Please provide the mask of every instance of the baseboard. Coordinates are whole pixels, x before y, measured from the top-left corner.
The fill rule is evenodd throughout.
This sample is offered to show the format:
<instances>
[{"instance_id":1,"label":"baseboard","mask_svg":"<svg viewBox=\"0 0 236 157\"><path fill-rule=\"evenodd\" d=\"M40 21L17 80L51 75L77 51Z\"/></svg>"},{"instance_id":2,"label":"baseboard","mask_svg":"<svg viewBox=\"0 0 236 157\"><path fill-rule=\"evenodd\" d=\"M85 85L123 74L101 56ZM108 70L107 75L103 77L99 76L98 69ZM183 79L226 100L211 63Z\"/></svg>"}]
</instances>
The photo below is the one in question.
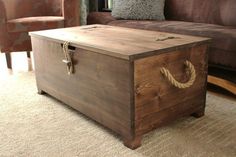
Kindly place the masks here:
<instances>
[{"instance_id":1,"label":"baseboard","mask_svg":"<svg viewBox=\"0 0 236 157\"><path fill-rule=\"evenodd\" d=\"M210 83L220 87L230 92L235 95L236 95L236 83L234 83L224 79L210 75L208 75L208 83Z\"/></svg>"}]
</instances>

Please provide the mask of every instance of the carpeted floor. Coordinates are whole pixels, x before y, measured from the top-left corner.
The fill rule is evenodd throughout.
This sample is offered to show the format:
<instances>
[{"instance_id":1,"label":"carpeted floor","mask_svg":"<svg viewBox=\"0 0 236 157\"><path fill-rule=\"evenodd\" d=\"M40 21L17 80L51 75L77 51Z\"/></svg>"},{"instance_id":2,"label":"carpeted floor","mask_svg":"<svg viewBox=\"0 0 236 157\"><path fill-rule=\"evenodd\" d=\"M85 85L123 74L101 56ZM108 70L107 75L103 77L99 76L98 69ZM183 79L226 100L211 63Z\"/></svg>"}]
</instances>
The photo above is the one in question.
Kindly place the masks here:
<instances>
[{"instance_id":1,"label":"carpeted floor","mask_svg":"<svg viewBox=\"0 0 236 157\"><path fill-rule=\"evenodd\" d=\"M209 92L207 96L207 103L206 114L203 118L197 119L190 117L180 119L167 126L158 129L144 136L141 147L133 151L122 145L121 137L61 103L47 95L43 96L36 94L36 89L34 75L33 73L21 73L21 74L0 78L0 157L74 157L78 156L85 157L153 157L161 156L172 157L236 157L236 99Z\"/></svg>"}]
</instances>

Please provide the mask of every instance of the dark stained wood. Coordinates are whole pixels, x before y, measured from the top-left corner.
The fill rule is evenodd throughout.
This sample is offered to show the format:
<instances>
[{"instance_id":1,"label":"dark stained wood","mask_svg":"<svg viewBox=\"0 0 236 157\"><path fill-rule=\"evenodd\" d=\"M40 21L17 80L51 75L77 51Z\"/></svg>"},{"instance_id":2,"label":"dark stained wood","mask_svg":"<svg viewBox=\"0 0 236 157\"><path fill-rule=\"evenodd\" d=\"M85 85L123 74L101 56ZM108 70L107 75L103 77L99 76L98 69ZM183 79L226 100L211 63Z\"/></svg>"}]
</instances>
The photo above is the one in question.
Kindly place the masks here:
<instances>
[{"instance_id":1,"label":"dark stained wood","mask_svg":"<svg viewBox=\"0 0 236 157\"><path fill-rule=\"evenodd\" d=\"M200 118L204 116L205 114L205 108L203 108L191 114L192 116L196 118Z\"/></svg>"},{"instance_id":2,"label":"dark stained wood","mask_svg":"<svg viewBox=\"0 0 236 157\"><path fill-rule=\"evenodd\" d=\"M189 47L209 41L209 38L204 38L200 37L190 36L168 33L154 31L140 30L128 28L99 25L91 25L87 26L77 27L58 29L45 31L31 32L30 35L33 36L37 36L38 38L49 39L49 40L61 43L67 41L71 42L72 46L83 48L87 50L96 51L94 52L128 60L135 60L135 59L153 55L175 50L181 48L185 47ZM164 39L169 37L175 37L172 39L160 41L157 41L157 39Z\"/></svg>"},{"instance_id":3,"label":"dark stained wood","mask_svg":"<svg viewBox=\"0 0 236 157\"><path fill-rule=\"evenodd\" d=\"M141 144L142 136L137 136L132 139L125 138L123 141L124 145L131 149L135 149L141 146Z\"/></svg>"},{"instance_id":4,"label":"dark stained wood","mask_svg":"<svg viewBox=\"0 0 236 157\"><path fill-rule=\"evenodd\" d=\"M130 138L131 129L130 110L130 82L129 78L130 73L129 62L125 60L121 60L116 58L104 55L100 55L91 51L77 48L73 54L74 66L74 74L70 75L67 74L66 64L62 62L64 58L61 45L54 42L38 39L33 37L32 40L35 59L35 71L37 84L39 91L44 91L92 118L115 131L125 137Z\"/></svg>"},{"instance_id":5,"label":"dark stained wood","mask_svg":"<svg viewBox=\"0 0 236 157\"><path fill-rule=\"evenodd\" d=\"M30 51L27 51L27 56L30 60L31 56Z\"/></svg>"},{"instance_id":6,"label":"dark stained wood","mask_svg":"<svg viewBox=\"0 0 236 157\"><path fill-rule=\"evenodd\" d=\"M12 65L11 54L9 53L5 53L6 58L7 68L12 69Z\"/></svg>"},{"instance_id":7,"label":"dark stained wood","mask_svg":"<svg viewBox=\"0 0 236 157\"><path fill-rule=\"evenodd\" d=\"M158 32L130 29L117 27L97 25L87 26L45 31L35 32L31 33L32 43L35 60L35 65L36 81L39 94L47 93L67 104L96 121L113 130L122 136L125 145L131 149L135 149L141 145L141 139L144 134L158 127L174 120L182 116L191 115L196 117L200 117L204 115L206 97L207 55L206 51L209 39L205 38ZM185 89L179 89L173 86L164 78L160 72L161 66L169 69L176 79L182 82L187 81L189 76L185 73L184 62L187 60L191 61L195 67L197 76L192 87ZM70 49L73 49L72 58L74 65L74 73L70 75L67 74L66 64L62 62L64 56L61 45L66 41L70 41ZM164 39L168 37L172 37L169 39Z\"/></svg>"},{"instance_id":8,"label":"dark stained wood","mask_svg":"<svg viewBox=\"0 0 236 157\"><path fill-rule=\"evenodd\" d=\"M183 99L187 99L187 96L180 100L177 95L188 95L188 93L193 93L200 90L200 89L204 88L206 79L205 77L207 73L207 67L205 62L204 62L206 54L206 46L205 46L194 47L190 49L187 49L180 51L171 52L160 55L137 60L135 62L135 91L136 95L135 99L136 107L136 118L140 116L140 115L145 116L145 114L143 113L150 114L150 112L155 112L165 108L170 107L175 104L169 102L173 101L176 103L183 101ZM183 89L181 90L172 86L160 73L161 66L168 68L177 80L181 80L181 82L186 82L188 79L188 75L185 74L185 68L184 63L187 59L192 62L197 72L197 76L196 80L194 84L191 88Z\"/></svg>"},{"instance_id":9,"label":"dark stained wood","mask_svg":"<svg viewBox=\"0 0 236 157\"><path fill-rule=\"evenodd\" d=\"M190 115L200 110L204 104L204 100L201 100L203 97L204 93L202 93L195 97L197 99L192 99L195 100L199 99L202 101L199 101L195 102L188 100L174 106L161 111L157 113L151 114L140 120L136 121L136 125L135 128L136 130L135 135L138 136L142 135L146 133L159 127L169 123L181 117Z\"/></svg>"},{"instance_id":10,"label":"dark stained wood","mask_svg":"<svg viewBox=\"0 0 236 157\"><path fill-rule=\"evenodd\" d=\"M136 60L134 64L135 104L135 123L136 135L141 135L166 122L173 118L174 119L189 111L190 106L192 113L197 112L198 107L203 108L203 112L204 112L206 93L206 83L207 67L206 56L207 45L200 45L189 48L154 56ZM197 77L195 83L190 88L184 89L179 89L173 86L164 78L160 72L161 67L165 67L170 70L174 77L181 82L186 82L188 79L188 75L185 74L185 68L183 62L189 60L195 66L196 72ZM180 106L177 109L176 106Z\"/></svg>"}]
</instances>

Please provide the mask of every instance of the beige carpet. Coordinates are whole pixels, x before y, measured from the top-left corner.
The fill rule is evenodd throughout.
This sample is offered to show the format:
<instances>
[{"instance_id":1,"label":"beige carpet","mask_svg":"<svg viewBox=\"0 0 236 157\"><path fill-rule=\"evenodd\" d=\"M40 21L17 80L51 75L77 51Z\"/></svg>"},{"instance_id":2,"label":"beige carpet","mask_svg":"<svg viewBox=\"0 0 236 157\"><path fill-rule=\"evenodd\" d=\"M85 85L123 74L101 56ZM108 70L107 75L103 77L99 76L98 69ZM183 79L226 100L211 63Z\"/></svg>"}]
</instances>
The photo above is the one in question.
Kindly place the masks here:
<instances>
[{"instance_id":1,"label":"beige carpet","mask_svg":"<svg viewBox=\"0 0 236 157\"><path fill-rule=\"evenodd\" d=\"M207 99L207 103L206 116L202 118L198 119L191 117L182 118L167 126L158 129L144 136L142 143L142 147L134 151L127 148L123 145L120 137L109 130L96 123L54 99L48 96L41 96L36 93L35 81L33 73L24 73L3 78L0 77L0 157L74 157L78 156L85 157L153 157L161 156L172 157L236 157L236 99L208 92Z\"/></svg>"}]
</instances>

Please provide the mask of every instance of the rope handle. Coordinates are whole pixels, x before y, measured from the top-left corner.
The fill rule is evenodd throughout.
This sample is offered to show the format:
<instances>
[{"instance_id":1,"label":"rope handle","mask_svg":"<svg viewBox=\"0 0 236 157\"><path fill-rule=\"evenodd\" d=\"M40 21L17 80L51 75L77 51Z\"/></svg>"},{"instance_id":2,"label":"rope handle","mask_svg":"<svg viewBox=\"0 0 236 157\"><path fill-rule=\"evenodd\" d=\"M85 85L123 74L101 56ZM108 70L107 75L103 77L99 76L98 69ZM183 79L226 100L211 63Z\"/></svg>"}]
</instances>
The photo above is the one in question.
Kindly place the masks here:
<instances>
[{"instance_id":1,"label":"rope handle","mask_svg":"<svg viewBox=\"0 0 236 157\"><path fill-rule=\"evenodd\" d=\"M169 70L163 67L162 67L160 71L171 84L176 87L182 89L188 88L188 87L192 86L195 81L196 77L196 73L194 65L191 62L187 60L186 59L185 63L184 63L187 68L187 71L188 69L190 73L190 77L188 81L184 83L182 83L176 80L170 72Z\"/></svg>"},{"instance_id":2,"label":"rope handle","mask_svg":"<svg viewBox=\"0 0 236 157\"><path fill-rule=\"evenodd\" d=\"M73 72L73 63L71 57L71 55L69 51L69 44L71 44L67 41L63 43L63 52L65 57L66 58L61 61L63 62L67 65L67 69L68 75L71 75Z\"/></svg>"}]
</instances>

